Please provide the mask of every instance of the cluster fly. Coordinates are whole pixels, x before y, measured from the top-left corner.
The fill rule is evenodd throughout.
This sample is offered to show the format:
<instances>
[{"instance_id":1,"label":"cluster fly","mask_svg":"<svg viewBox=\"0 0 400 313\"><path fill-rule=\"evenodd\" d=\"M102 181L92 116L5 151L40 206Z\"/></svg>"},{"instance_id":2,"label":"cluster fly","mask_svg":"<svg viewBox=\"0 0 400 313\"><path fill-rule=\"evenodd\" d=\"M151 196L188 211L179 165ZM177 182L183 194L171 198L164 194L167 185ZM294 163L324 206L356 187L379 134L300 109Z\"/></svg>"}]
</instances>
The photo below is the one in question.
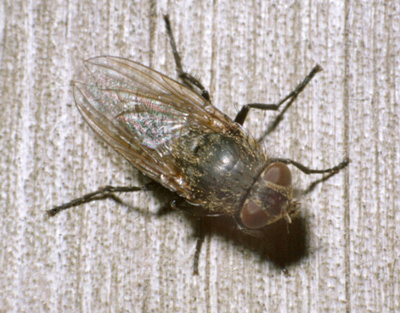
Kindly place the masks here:
<instances>
[{"instance_id":1,"label":"cluster fly","mask_svg":"<svg viewBox=\"0 0 400 313\"><path fill-rule=\"evenodd\" d=\"M244 105L233 120L212 105L209 93L197 79L183 71L180 57L177 51L168 16L164 16L166 28L181 83L143 65L124 58L107 56L87 59L77 81L73 82L75 103L83 117L93 130L136 168L154 181L178 195L179 200L174 200L171 206L200 217L226 216L240 232L256 237L262 235L263 228L283 218L289 223L299 204L293 199L292 178L288 165L294 166L306 174L322 174L327 173L329 177L346 167L350 161L346 158L336 166L321 170L311 169L293 160L284 158L269 158L262 149L260 143L247 134L242 126L250 109L277 110L285 105L274 127L279 123L283 114L321 68L318 64L289 95L275 104L252 103ZM113 193L146 190L151 189L151 184L140 187L105 187L47 211L48 215L52 216L66 209L95 200L117 197ZM194 270L196 273L202 238L199 237L195 259Z\"/></svg>"}]
</instances>

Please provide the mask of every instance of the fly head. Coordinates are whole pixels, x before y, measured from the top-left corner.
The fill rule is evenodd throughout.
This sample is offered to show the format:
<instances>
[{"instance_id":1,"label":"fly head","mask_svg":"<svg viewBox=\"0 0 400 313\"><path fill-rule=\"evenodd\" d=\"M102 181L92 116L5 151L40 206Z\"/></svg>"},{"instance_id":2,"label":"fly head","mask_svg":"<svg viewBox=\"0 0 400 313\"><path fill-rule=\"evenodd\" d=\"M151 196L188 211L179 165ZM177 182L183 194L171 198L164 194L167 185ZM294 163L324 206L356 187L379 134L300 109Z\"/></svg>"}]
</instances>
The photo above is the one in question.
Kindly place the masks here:
<instances>
[{"instance_id":1,"label":"fly head","mask_svg":"<svg viewBox=\"0 0 400 313\"><path fill-rule=\"evenodd\" d=\"M291 173L286 164L279 162L269 164L261 174L252 187L240 211L239 218L239 223L249 230L256 230L275 222L284 217L289 224L291 222L290 215L295 209L297 203L292 200L292 180Z\"/></svg>"}]
</instances>

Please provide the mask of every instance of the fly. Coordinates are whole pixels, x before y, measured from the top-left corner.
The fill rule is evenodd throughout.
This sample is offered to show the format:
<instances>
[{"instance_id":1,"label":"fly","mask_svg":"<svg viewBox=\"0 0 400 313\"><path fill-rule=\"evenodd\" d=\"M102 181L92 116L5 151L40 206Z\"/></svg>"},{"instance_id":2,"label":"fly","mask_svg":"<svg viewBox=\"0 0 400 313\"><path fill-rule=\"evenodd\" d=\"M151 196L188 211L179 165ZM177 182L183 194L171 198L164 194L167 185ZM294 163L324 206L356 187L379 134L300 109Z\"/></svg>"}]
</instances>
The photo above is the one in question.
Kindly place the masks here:
<instances>
[{"instance_id":1,"label":"fly","mask_svg":"<svg viewBox=\"0 0 400 313\"><path fill-rule=\"evenodd\" d=\"M73 82L75 102L82 116L93 130L136 168L154 181L180 196L180 200L172 202L172 206L200 217L209 216L226 216L239 231L252 236L262 236L263 228L283 218L289 223L299 204L293 199L292 178L288 165L293 165L306 174L329 174L325 180L348 165L349 159L345 159L336 166L321 170L311 169L293 160L284 158L268 158L259 143L245 132L242 126L250 109L277 110L284 104L284 108L270 131L278 125L284 113L321 68L318 64L289 95L275 104L252 103L243 106L234 121L211 104L209 93L197 79L183 71L180 57L177 51L168 16L164 16L166 28L179 76L182 84L148 67L124 58L108 56L91 58L86 61L77 81ZM113 193L149 190L153 188L153 183L140 187L105 187L47 211L49 217L72 207L95 200L117 197ZM194 270L196 274L202 238L199 238L195 256Z\"/></svg>"}]
</instances>

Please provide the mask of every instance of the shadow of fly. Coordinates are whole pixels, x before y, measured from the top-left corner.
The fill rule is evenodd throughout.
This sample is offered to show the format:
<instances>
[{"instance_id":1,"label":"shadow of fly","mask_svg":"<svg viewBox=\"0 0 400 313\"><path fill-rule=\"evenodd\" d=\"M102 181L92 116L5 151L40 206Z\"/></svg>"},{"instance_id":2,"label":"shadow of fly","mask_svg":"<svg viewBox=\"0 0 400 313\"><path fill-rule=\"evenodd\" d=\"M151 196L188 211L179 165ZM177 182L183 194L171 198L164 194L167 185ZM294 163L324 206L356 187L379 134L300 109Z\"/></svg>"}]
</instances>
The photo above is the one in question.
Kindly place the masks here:
<instances>
[{"instance_id":1,"label":"shadow of fly","mask_svg":"<svg viewBox=\"0 0 400 313\"><path fill-rule=\"evenodd\" d=\"M80 113L93 130L142 173L179 196L170 206L196 216L200 220L204 217L224 217L233 224L236 230L252 237L263 237L263 228L284 218L289 225L300 204L293 199L292 177L288 165L294 166L306 174L328 174L316 182L322 182L347 166L350 160L346 157L339 165L326 169L311 169L293 160L284 158L269 158L256 140L246 133L242 127L250 109L281 111L268 131L272 132L282 119L283 115L311 80L322 68L316 65L300 84L287 96L275 104L252 103L244 105L233 120L212 105L209 93L197 79L184 71L171 28L168 16L164 16L166 28L181 83L143 65L124 58L108 56L91 58L86 61L78 79L73 82L74 98ZM53 216L62 211L91 201L109 198L116 200L115 193L153 190L154 182L140 187L105 187L47 211L48 216ZM198 261L205 232L199 231L194 260L194 273L198 274Z\"/></svg>"}]
</instances>

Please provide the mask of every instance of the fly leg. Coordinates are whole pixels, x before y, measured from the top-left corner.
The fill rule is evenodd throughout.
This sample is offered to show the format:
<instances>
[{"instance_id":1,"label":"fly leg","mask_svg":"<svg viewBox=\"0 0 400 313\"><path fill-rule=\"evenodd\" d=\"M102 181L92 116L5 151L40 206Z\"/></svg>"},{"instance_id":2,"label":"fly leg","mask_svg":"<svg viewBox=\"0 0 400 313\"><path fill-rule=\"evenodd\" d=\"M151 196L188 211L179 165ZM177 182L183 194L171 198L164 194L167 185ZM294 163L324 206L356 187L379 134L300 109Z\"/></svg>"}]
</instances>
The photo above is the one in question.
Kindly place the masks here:
<instances>
[{"instance_id":1,"label":"fly leg","mask_svg":"<svg viewBox=\"0 0 400 313\"><path fill-rule=\"evenodd\" d=\"M245 121L248 113L250 109L271 110L277 111L285 102L286 105L271 125L266 132L264 136L270 134L278 125L282 121L284 113L288 110L291 105L311 80L318 72L323 70L320 65L316 65L311 71L304 79L291 93L275 104L252 103L244 105L239 112L234 121L242 126Z\"/></svg>"},{"instance_id":2,"label":"fly leg","mask_svg":"<svg viewBox=\"0 0 400 313\"><path fill-rule=\"evenodd\" d=\"M198 219L196 237L197 237L195 255L194 253L193 268L193 275L197 275L199 274L198 267L199 263L199 259L203 243L205 238L204 227L203 222L201 218Z\"/></svg>"},{"instance_id":3,"label":"fly leg","mask_svg":"<svg viewBox=\"0 0 400 313\"><path fill-rule=\"evenodd\" d=\"M341 170L347 167L350 162L350 159L346 157L337 165L330 168L324 169L318 170L320 169L311 169L296 161L290 159L282 158L270 158L269 161L272 162L281 162L286 164L290 164L298 168L299 170L308 175L313 174L329 174L311 183L307 188L307 189L301 192L304 195L309 193L319 184L327 180L336 174Z\"/></svg>"},{"instance_id":4,"label":"fly leg","mask_svg":"<svg viewBox=\"0 0 400 313\"><path fill-rule=\"evenodd\" d=\"M305 166L300 163L290 159L282 158L270 158L269 161L272 162L280 162L285 164L289 164L293 165L299 169L299 170L308 175L313 174L336 173L347 166L350 162L349 158L345 158L342 162L335 166L330 168L324 169L318 170L320 169L311 169Z\"/></svg>"},{"instance_id":5,"label":"fly leg","mask_svg":"<svg viewBox=\"0 0 400 313\"><path fill-rule=\"evenodd\" d=\"M155 189L158 185L152 182L141 187L133 186L129 187L125 186L106 186L99 189L93 192L87 194L79 198L74 199L69 202L62 204L51 209L46 211L48 216L53 216L63 211L82 204L88 203L94 201L108 199L112 199L118 203L122 203L121 199L120 199L114 194L117 193L126 192L147 191Z\"/></svg>"},{"instance_id":6,"label":"fly leg","mask_svg":"<svg viewBox=\"0 0 400 313\"><path fill-rule=\"evenodd\" d=\"M198 268L200 255L202 247L206 234L205 229L205 225L203 219L205 217L211 217L219 216L222 214L211 214L205 213L203 208L191 205L182 199L178 199L171 202L171 208L182 211L183 212L194 217L196 217L197 221L196 228L196 233L195 235L197 240L196 245L195 252L193 260L193 275L198 275L199 273Z\"/></svg>"},{"instance_id":7,"label":"fly leg","mask_svg":"<svg viewBox=\"0 0 400 313\"><path fill-rule=\"evenodd\" d=\"M193 90L195 87L199 89L201 95L206 101L210 102L210 97L209 93L205 88L200 82L200 81L188 73L183 71L181 60L181 58L178 52L172 31L168 15L164 15L164 19L166 26L167 35L168 35L173 54L175 60L177 71L179 77L183 82L186 86Z\"/></svg>"}]
</instances>

